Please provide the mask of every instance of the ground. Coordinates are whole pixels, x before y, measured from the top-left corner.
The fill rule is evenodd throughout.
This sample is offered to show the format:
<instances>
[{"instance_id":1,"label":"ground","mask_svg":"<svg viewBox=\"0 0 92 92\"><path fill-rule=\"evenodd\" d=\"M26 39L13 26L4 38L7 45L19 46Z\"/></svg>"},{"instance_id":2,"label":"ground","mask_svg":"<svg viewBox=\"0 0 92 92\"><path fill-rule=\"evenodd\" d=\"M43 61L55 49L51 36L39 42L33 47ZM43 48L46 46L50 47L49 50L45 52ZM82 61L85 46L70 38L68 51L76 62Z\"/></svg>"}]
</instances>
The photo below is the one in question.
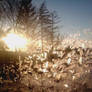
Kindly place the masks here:
<instances>
[{"instance_id":1,"label":"ground","mask_svg":"<svg viewBox=\"0 0 92 92\"><path fill-rule=\"evenodd\" d=\"M10 65L7 69L7 73L6 71L5 73L6 69L4 65L3 69L3 73L1 73L2 69L0 71L1 74L4 74L8 76L6 77L1 76L0 79L0 92L92 92L92 55L92 50L91 48L75 47L72 48L68 46L68 47L65 48L61 50L59 47L59 50L54 50L53 53L46 52L38 54L34 53L33 55L27 56L25 58L22 63L19 72L20 70L20 78L21 79L17 80L16 79L18 76L17 72L16 72L10 68L12 67ZM11 75L17 74L17 76L15 77L11 80L9 73L10 72L11 72ZM11 71L12 70L12 73Z\"/></svg>"}]
</instances>

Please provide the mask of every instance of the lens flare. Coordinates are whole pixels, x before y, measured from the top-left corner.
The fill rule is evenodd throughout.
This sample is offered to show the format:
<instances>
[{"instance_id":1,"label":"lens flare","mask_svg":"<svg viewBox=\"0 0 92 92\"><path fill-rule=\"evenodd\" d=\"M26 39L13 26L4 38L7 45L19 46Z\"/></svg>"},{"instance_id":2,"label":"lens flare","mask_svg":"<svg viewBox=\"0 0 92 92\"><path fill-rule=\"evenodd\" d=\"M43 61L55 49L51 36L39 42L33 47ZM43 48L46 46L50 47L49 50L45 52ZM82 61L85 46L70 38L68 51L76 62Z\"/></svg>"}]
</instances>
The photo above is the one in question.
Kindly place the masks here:
<instances>
[{"instance_id":1,"label":"lens flare","mask_svg":"<svg viewBox=\"0 0 92 92\"><path fill-rule=\"evenodd\" d=\"M27 49L27 45L28 43L27 39L20 35L18 35L14 33L9 33L6 37L2 38L2 39L8 47L10 51L11 49L11 51L20 50L25 51Z\"/></svg>"}]
</instances>

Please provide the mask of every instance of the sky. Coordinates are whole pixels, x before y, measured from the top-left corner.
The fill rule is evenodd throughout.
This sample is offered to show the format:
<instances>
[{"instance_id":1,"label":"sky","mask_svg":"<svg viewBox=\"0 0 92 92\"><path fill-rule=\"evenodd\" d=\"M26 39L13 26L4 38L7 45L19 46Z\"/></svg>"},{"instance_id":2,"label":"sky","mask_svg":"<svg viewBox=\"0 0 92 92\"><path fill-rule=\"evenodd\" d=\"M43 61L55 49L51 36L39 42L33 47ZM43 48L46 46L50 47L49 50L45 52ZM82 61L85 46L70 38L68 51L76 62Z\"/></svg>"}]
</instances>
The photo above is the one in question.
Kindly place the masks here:
<instances>
[{"instance_id":1,"label":"sky","mask_svg":"<svg viewBox=\"0 0 92 92\"><path fill-rule=\"evenodd\" d=\"M60 25L64 27L60 27L60 31L61 33L72 34L80 34L80 37L83 39L92 40L92 0L46 0L47 4L47 6L51 11L55 11L53 10L57 11L58 15L59 16L61 21L60 24Z\"/></svg>"}]
</instances>

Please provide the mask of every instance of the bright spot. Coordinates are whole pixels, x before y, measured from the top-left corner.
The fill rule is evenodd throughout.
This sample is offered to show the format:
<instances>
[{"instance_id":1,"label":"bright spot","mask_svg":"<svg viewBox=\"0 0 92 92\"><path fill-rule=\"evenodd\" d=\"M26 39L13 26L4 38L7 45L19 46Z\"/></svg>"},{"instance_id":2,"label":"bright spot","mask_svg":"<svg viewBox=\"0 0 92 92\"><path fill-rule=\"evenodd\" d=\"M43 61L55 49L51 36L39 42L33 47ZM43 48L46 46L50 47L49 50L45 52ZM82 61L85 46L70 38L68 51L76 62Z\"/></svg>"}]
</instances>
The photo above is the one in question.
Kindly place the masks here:
<instances>
[{"instance_id":1,"label":"bright spot","mask_svg":"<svg viewBox=\"0 0 92 92\"><path fill-rule=\"evenodd\" d=\"M75 76L72 76L72 79L75 80Z\"/></svg>"},{"instance_id":2,"label":"bright spot","mask_svg":"<svg viewBox=\"0 0 92 92\"><path fill-rule=\"evenodd\" d=\"M44 69L45 68L48 68L48 62L47 62L43 64Z\"/></svg>"},{"instance_id":3,"label":"bright spot","mask_svg":"<svg viewBox=\"0 0 92 92\"><path fill-rule=\"evenodd\" d=\"M43 74L44 73L48 72L48 70L46 69L42 69Z\"/></svg>"},{"instance_id":4,"label":"bright spot","mask_svg":"<svg viewBox=\"0 0 92 92\"><path fill-rule=\"evenodd\" d=\"M68 58L67 62L68 66L71 62L71 58Z\"/></svg>"},{"instance_id":5,"label":"bright spot","mask_svg":"<svg viewBox=\"0 0 92 92\"><path fill-rule=\"evenodd\" d=\"M38 46L39 47L43 46L42 45L42 43L40 39L38 42L37 40Z\"/></svg>"},{"instance_id":6,"label":"bright spot","mask_svg":"<svg viewBox=\"0 0 92 92\"><path fill-rule=\"evenodd\" d=\"M64 85L67 89L69 87L68 84L64 84Z\"/></svg>"},{"instance_id":7,"label":"bright spot","mask_svg":"<svg viewBox=\"0 0 92 92\"><path fill-rule=\"evenodd\" d=\"M11 49L11 51L20 50L25 51L27 48L27 42L28 44L27 38L26 40L23 36L12 33L9 34L5 37L2 39L8 47L10 51Z\"/></svg>"},{"instance_id":8,"label":"bright spot","mask_svg":"<svg viewBox=\"0 0 92 92\"><path fill-rule=\"evenodd\" d=\"M53 68L56 68L57 66L57 64L53 64Z\"/></svg>"},{"instance_id":9,"label":"bright spot","mask_svg":"<svg viewBox=\"0 0 92 92\"><path fill-rule=\"evenodd\" d=\"M45 65L46 68L48 68L48 62L46 62Z\"/></svg>"},{"instance_id":10,"label":"bright spot","mask_svg":"<svg viewBox=\"0 0 92 92\"><path fill-rule=\"evenodd\" d=\"M45 69L40 68L39 70L44 73L47 73L48 71L45 67Z\"/></svg>"}]
</instances>

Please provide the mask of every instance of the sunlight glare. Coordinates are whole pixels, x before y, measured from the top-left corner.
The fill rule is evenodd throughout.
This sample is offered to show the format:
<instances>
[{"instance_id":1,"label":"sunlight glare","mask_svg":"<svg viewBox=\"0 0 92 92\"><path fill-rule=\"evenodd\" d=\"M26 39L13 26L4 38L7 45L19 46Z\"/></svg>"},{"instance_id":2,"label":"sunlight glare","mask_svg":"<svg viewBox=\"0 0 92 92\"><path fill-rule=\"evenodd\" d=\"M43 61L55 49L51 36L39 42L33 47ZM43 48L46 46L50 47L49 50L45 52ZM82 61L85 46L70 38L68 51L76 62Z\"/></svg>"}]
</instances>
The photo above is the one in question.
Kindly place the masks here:
<instances>
[{"instance_id":1,"label":"sunlight glare","mask_svg":"<svg viewBox=\"0 0 92 92\"><path fill-rule=\"evenodd\" d=\"M18 35L14 33L9 33L7 36L2 39L11 51L20 50L25 51L27 46L27 42L28 44L27 39L20 35Z\"/></svg>"}]
</instances>

